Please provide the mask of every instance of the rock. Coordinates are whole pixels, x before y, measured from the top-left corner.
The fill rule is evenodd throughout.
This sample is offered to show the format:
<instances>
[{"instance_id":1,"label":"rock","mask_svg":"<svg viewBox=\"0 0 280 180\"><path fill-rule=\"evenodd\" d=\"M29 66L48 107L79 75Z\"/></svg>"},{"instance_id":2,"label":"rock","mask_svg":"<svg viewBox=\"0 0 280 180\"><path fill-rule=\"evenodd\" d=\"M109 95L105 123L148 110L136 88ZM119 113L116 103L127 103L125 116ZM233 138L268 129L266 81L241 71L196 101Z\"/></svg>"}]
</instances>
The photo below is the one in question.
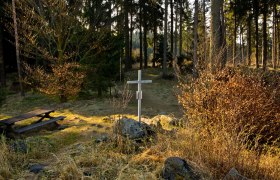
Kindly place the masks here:
<instances>
[{"instance_id":1,"label":"rock","mask_svg":"<svg viewBox=\"0 0 280 180\"><path fill-rule=\"evenodd\" d=\"M13 142L12 142L10 146L13 151L23 153L27 153L28 151L28 147L26 143L26 141L22 140L17 140Z\"/></svg>"},{"instance_id":2,"label":"rock","mask_svg":"<svg viewBox=\"0 0 280 180\"><path fill-rule=\"evenodd\" d=\"M168 180L174 180L178 178L178 176L188 180L194 180L199 179L190 167L190 166L185 160L178 157L170 157L165 160L165 161L162 174L163 179Z\"/></svg>"},{"instance_id":3,"label":"rock","mask_svg":"<svg viewBox=\"0 0 280 180\"><path fill-rule=\"evenodd\" d=\"M224 178L223 180L249 180L249 179L242 175L234 168L232 168L227 174Z\"/></svg>"},{"instance_id":4,"label":"rock","mask_svg":"<svg viewBox=\"0 0 280 180\"><path fill-rule=\"evenodd\" d=\"M109 138L107 135L103 135L101 136L97 138L96 138L95 142L97 143L106 142L110 139Z\"/></svg>"},{"instance_id":5,"label":"rock","mask_svg":"<svg viewBox=\"0 0 280 180\"><path fill-rule=\"evenodd\" d=\"M42 171L42 169L43 171L46 165L40 164L34 164L29 167L29 171L35 173L36 174Z\"/></svg>"},{"instance_id":6,"label":"rock","mask_svg":"<svg viewBox=\"0 0 280 180\"><path fill-rule=\"evenodd\" d=\"M115 123L113 128L115 133L116 133L124 137L126 137L132 140L139 139L141 139L145 137L150 136L155 134L155 131L147 124L142 122L140 123L137 121L133 119L125 118L123 118L121 119Z\"/></svg>"}]
</instances>

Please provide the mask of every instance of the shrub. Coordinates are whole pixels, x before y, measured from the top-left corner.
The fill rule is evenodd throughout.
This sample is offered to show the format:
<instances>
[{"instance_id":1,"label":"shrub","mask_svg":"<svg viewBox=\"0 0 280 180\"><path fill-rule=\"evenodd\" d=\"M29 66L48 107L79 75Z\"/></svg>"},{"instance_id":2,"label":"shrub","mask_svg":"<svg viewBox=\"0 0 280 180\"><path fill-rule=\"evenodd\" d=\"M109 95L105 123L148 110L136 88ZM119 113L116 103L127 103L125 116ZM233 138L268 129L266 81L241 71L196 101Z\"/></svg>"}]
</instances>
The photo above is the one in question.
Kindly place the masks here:
<instances>
[{"instance_id":1,"label":"shrub","mask_svg":"<svg viewBox=\"0 0 280 180\"><path fill-rule=\"evenodd\" d=\"M25 81L25 83L29 85L34 88L40 92L50 95L58 97L61 102L66 102L69 98L74 97L80 92L81 86L83 82L84 77L84 73L80 69L80 65L76 63L72 62L73 63L64 63L60 65L58 64L51 67L51 72L48 72L42 68L37 67L33 68L27 65L25 67L25 71L27 74Z\"/></svg>"},{"instance_id":2,"label":"shrub","mask_svg":"<svg viewBox=\"0 0 280 180\"><path fill-rule=\"evenodd\" d=\"M190 124L210 135L216 130L220 130L225 129L227 133L238 136L241 142L242 141L250 144L250 148L253 145L263 145L268 143L271 145L272 143L279 142L279 136L280 124L279 120L280 116L280 75L275 73L266 73L250 71L244 71L244 69L234 69L228 68L215 74L206 73L202 73L200 78L192 81L191 84L187 84L181 83L180 87L181 93L178 97L180 102L183 106L185 113L189 120Z\"/></svg>"}]
</instances>

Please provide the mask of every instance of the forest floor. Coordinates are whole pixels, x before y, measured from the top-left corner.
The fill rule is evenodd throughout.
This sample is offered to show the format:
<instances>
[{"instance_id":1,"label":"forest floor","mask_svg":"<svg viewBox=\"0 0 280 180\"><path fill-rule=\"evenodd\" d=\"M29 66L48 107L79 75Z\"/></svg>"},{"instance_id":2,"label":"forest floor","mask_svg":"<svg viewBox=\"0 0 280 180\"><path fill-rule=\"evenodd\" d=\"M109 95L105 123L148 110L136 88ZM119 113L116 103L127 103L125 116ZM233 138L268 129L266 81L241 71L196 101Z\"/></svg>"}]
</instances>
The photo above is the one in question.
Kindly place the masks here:
<instances>
[{"instance_id":1,"label":"forest floor","mask_svg":"<svg viewBox=\"0 0 280 180\"><path fill-rule=\"evenodd\" d=\"M59 123L66 129L60 130L43 130L24 134L22 137L29 145L29 154L18 157L24 159L25 165L21 167L14 168L13 161L9 165L14 169L6 173L6 177L0 174L4 178L16 178L23 177L24 179L43 178L53 178L57 176L63 179L67 179L67 177L86 177L84 171L91 171L92 176L88 177L94 179L129 179L133 177L137 179L157 179L164 160L160 157L154 157L159 160L152 169L147 168L152 164L147 162L143 164L139 164L130 171L125 173L126 166L132 158L134 153L127 155L112 149L100 156L98 150L111 149L114 143L103 144L99 145L94 143L96 139L104 135L111 137L113 133L112 126L114 121L121 116L126 116L132 118L137 119L137 101L135 98L135 92L138 85L130 85L129 88L131 94L131 98L127 106L122 108L123 104L121 95L117 98L110 97L104 98L80 99L61 104L52 99L42 95L30 92L23 98L17 94L9 95L6 101L0 110L0 119L3 119L21 114L37 108L48 107L58 109L51 115L56 116L67 116L64 120ZM177 118L181 118L182 114L176 96L176 80L162 80L160 69L147 69L142 72L143 76L142 79L151 79L153 83L143 85L142 115L146 118L160 117L163 125L168 129L172 128L168 123L164 123L164 119ZM38 175L29 172L26 167L35 163L47 165L46 170ZM137 80L137 70L126 73L126 80ZM126 83L117 85L117 90L122 91L128 85ZM16 124L20 126L33 122L31 121ZM112 164L112 161L123 165ZM142 158L149 155L142 155ZM100 172L96 172L98 168ZM89 161L92 157L92 162Z\"/></svg>"}]
</instances>

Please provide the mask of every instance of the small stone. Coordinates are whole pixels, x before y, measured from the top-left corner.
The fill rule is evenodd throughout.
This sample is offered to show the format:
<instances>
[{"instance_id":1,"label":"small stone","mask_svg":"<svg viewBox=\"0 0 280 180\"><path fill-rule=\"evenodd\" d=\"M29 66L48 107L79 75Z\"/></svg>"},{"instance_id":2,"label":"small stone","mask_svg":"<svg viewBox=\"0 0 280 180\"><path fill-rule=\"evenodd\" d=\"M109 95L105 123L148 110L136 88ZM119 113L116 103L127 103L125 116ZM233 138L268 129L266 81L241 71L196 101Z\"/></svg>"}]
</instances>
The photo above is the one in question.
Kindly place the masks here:
<instances>
[{"instance_id":1,"label":"small stone","mask_svg":"<svg viewBox=\"0 0 280 180\"><path fill-rule=\"evenodd\" d=\"M43 169L44 171L45 165L41 164L34 164L29 167L29 171L35 173L36 174L42 171Z\"/></svg>"},{"instance_id":2,"label":"small stone","mask_svg":"<svg viewBox=\"0 0 280 180\"><path fill-rule=\"evenodd\" d=\"M232 168L224 178L223 180L249 180L248 178L242 175L234 168Z\"/></svg>"},{"instance_id":3,"label":"small stone","mask_svg":"<svg viewBox=\"0 0 280 180\"><path fill-rule=\"evenodd\" d=\"M163 179L168 180L175 180L178 176L182 177L186 179L193 180L198 179L198 177L195 177L195 174L190 167L190 166L185 160L178 157L170 157L165 160L163 171L162 174Z\"/></svg>"},{"instance_id":4,"label":"small stone","mask_svg":"<svg viewBox=\"0 0 280 180\"><path fill-rule=\"evenodd\" d=\"M86 176L91 176L93 174L91 172L87 171L83 172L83 175Z\"/></svg>"},{"instance_id":5,"label":"small stone","mask_svg":"<svg viewBox=\"0 0 280 180\"><path fill-rule=\"evenodd\" d=\"M102 135L102 136L96 139L95 141L96 143L107 142L109 140L108 136L104 135Z\"/></svg>"}]
</instances>

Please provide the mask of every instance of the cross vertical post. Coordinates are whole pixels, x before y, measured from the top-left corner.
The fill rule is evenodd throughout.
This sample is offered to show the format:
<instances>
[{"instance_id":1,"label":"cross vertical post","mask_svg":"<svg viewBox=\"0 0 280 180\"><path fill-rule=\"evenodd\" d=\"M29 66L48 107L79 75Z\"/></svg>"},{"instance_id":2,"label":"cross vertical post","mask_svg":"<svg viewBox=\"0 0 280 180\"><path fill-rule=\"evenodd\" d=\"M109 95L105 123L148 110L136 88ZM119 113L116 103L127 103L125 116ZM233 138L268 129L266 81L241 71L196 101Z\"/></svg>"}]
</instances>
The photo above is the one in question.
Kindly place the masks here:
<instances>
[{"instance_id":1,"label":"cross vertical post","mask_svg":"<svg viewBox=\"0 0 280 180\"><path fill-rule=\"evenodd\" d=\"M141 107L142 93L141 84L144 83L152 83L152 80L142 80L141 76L142 76L141 70L138 70L138 80L136 81L127 81L128 84L138 84L138 89L136 93L136 98L138 101L138 120L140 124L141 122Z\"/></svg>"}]
</instances>

